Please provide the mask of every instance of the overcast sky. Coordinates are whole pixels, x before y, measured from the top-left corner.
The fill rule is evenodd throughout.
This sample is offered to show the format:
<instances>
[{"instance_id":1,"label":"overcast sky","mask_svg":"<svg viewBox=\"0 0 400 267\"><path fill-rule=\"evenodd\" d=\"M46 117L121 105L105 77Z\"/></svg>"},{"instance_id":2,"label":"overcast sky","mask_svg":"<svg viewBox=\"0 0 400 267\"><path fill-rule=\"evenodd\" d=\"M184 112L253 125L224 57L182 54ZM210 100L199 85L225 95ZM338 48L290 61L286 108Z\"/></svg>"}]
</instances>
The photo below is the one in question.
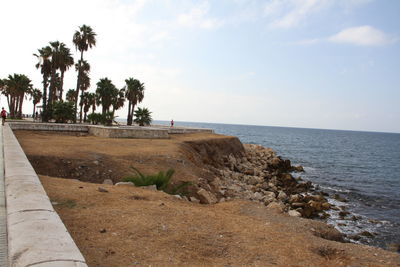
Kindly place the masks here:
<instances>
[{"instance_id":1,"label":"overcast sky","mask_svg":"<svg viewBox=\"0 0 400 267\"><path fill-rule=\"evenodd\" d=\"M125 78L133 77L145 83L146 88L144 101L140 106L149 108L153 113L153 119L166 120L281 126L400 132L400 1L396 0L224 0L206 1L172 0L72 0L65 1L49 0L1 0L0 5L1 52L0 65L0 77L4 78L13 73L23 73L31 78L35 87L42 89L40 70L34 69L37 60L32 54L49 42L57 40L65 43L77 55L72 43L72 36L81 24L86 24L92 27L97 34L97 46L83 55L91 65L92 85L89 91L95 91L97 80L108 76L118 88L123 88ZM72 69L66 73L65 90L75 88L77 73ZM116 114L126 118L127 106ZM33 105L27 104L24 111L30 113ZM0 104L6 107L6 100L2 95Z\"/></svg>"}]
</instances>

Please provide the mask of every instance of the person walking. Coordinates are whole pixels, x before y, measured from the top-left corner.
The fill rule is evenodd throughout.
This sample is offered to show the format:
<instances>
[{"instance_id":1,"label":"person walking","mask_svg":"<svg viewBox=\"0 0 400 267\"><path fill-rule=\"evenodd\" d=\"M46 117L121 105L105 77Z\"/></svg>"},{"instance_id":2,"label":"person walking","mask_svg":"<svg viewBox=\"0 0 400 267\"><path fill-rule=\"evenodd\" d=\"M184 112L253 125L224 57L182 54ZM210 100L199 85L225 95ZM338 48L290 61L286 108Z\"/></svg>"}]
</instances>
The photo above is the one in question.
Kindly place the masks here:
<instances>
[{"instance_id":1,"label":"person walking","mask_svg":"<svg viewBox=\"0 0 400 267\"><path fill-rule=\"evenodd\" d=\"M2 118L2 125L4 126L7 115L7 113L5 109L4 108L3 106L0 114Z\"/></svg>"}]
</instances>

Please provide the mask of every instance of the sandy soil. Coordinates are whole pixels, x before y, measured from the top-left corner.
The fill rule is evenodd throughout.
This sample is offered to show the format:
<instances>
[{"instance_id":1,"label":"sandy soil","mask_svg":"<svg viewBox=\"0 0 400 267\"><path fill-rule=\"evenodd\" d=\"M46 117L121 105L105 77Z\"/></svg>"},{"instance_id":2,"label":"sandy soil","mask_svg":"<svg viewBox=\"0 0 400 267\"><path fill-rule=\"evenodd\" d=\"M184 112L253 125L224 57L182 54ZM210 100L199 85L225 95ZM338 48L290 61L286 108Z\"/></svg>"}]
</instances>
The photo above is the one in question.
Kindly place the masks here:
<instances>
[{"instance_id":1,"label":"sandy soil","mask_svg":"<svg viewBox=\"0 0 400 267\"><path fill-rule=\"evenodd\" d=\"M76 178L80 180L101 183L106 179L112 179L114 183L121 181L124 177L132 173L130 166L137 168L142 172L151 174L160 171L165 171L171 168L175 169L174 181L195 181L200 177L205 177L209 174L202 167L202 163L188 142L207 140L228 140L237 138L205 133L171 135L171 139L115 139L86 136L62 135L50 132L14 131L15 134L33 166L38 174L67 178Z\"/></svg>"},{"instance_id":2,"label":"sandy soil","mask_svg":"<svg viewBox=\"0 0 400 267\"><path fill-rule=\"evenodd\" d=\"M326 229L322 223L300 218L293 218L283 214L275 214L262 205L243 201L234 201L212 205L201 205L177 199L171 195L128 186L100 185L110 192L98 192L99 185L72 180L41 176L42 182L53 204L90 266L400 266L400 256L393 253L370 247L327 240L316 236Z\"/></svg>"},{"instance_id":3,"label":"sandy soil","mask_svg":"<svg viewBox=\"0 0 400 267\"><path fill-rule=\"evenodd\" d=\"M156 192L128 186L116 186L82 182L75 179L94 182L102 182L105 177L117 181L128 172L131 164L145 172L154 172L171 168L176 170L175 180L195 180L207 173L202 167L200 160L186 142L198 142L216 140L223 141L232 137L206 134L177 135L168 140L109 139L88 136L82 137L35 132L17 131L16 135L31 162L39 174L43 184L56 210L65 224L90 266L400 266L400 256L394 253L371 247L327 240L332 238L335 232L322 223L275 213L264 206L246 201L233 201L212 205L201 205L181 200L161 192ZM108 192L99 192L98 187L106 188ZM54 177L65 177L74 179L63 179Z\"/></svg>"}]
</instances>

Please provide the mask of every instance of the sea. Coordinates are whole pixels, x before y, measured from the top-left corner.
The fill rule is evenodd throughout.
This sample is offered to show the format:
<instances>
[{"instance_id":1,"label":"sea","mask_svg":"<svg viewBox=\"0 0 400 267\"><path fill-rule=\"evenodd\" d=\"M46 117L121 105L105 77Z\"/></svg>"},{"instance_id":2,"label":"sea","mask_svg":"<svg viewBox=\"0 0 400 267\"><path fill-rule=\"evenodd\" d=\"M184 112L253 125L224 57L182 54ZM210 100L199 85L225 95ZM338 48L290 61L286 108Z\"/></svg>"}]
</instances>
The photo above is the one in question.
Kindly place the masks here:
<instances>
[{"instance_id":1,"label":"sea","mask_svg":"<svg viewBox=\"0 0 400 267\"><path fill-rule=\"evenodd\" d=\"M393 245L400 244L400 134L394 133L369 132L281 127L239 125L206 123L180 122L175 121L175 126L183 126L209 128L213 129L216 133L238 137L242 143L257 144L274 149L282 158L289 159L293 165L303 165L305 173L294 174L315 184L316 188L330 194L329 202L338 206L343 206L350 214L343 219L339 216L338 211L331 211L327 222L348 236L358 235L360 239L351 242L366 244L383 248ZM336 193L347 200L347 202L336 201L333 197ZM154 121L154 124L170 125L167 121Z\"/></svg>"}]
</instances>

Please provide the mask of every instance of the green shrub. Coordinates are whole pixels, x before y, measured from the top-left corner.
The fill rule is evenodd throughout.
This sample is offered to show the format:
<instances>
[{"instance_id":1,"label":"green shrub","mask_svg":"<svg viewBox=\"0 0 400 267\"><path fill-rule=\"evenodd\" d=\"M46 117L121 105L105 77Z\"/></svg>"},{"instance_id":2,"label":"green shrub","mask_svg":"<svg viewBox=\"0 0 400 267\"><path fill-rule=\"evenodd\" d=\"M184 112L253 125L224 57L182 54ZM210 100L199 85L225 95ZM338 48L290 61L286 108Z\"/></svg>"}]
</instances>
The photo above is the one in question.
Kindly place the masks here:
<instances>
[{"instance_id":1,"label":"green shrub","mask_svg":"<svg viewBox=\"0 0 400 267\"><path fill-rule=\"evenodd\" d=\"M151 112L146 108L142 108L138 107L138 108L134 113L135 117L134 122L138 124L141 126L150 125L152 121Z\"/></svg>"},{"instance_id":2,"label":"green shrub","mask_svg":"<svg viewBox=\"0 0 400 267\"><path fill-rule=\"evenodd\" d=\"M74 107L74 103L72 102L68 102L58 101L53 104L52 109L52 113L50 110L49 112L53 119L55 119L56 123L65 123L69 121L69 120L73 121L75 112Z\"/></svg>"},{"instance_id":3,"label":"green shrub","mask_svg":"<svg viewBox=\"0 0 400 267\"><path fill-rule=\"evenodd\" d=\"M140 171L133 167L131 167L136 173L136 175L132 176L125 177L123 181L130 182L131 182L135 184L135 186L141 186L156 185L157 189L160 190L165 190L169 184L172 177L175 171L172 169L170 169L165 173L162 171L154 175L145 175L140 172Z\"/></svg>"},{"instance_id":4,"label":"green shrub","mask_svg":"<svg viewBox=\"0 0 400 267\"><path fill-rule=\"evenodd\" d=\"M96 125L100 124L108 126L111 126L113 121L115 117L112 112L109 112L104 114L98 113L93 113L89 114L87 119L89 123Z\"/></svg>"},{"instance_id":5,"label":"green shrub","mask_svg":"<svg viewBox=\"0 0 400 267\"><path fill-rule=\"evenodd\" d=\"M189 193L185 189L193 183L191 182L182 182L177 185L171 185L170 182L173 175L175 171L172 169L170 169L166 172L161 171L156 174L152 175L146 175L142 174L139 170L131 166L135 173L133 176L124 177L123 181L128 182L132 182L134 185L139 187L142 186L156 185L157 190L161 190L169 194L174 195L186 195Z\"/></svg>"}]
</instances>

